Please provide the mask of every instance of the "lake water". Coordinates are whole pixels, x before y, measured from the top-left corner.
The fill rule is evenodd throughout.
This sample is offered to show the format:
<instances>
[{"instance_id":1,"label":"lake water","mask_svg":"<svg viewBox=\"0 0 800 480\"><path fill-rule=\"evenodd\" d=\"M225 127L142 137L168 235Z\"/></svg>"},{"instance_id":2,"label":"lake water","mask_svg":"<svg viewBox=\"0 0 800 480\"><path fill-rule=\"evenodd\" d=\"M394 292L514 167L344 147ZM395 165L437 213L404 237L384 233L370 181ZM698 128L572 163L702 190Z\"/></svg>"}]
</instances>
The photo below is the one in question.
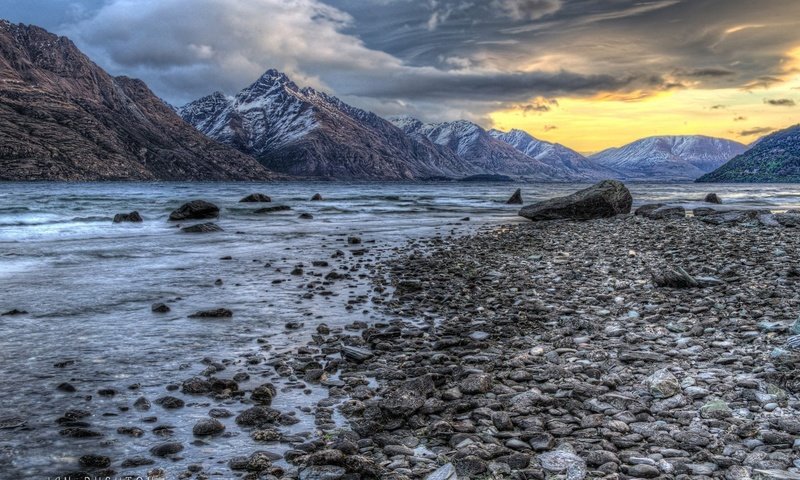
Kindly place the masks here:
<instances>
[{"instance_id":1,"label":"lake water","mask_svg":"<svg viewBox=\"0 0 800 480\"><path fill-rule=\"evenodd\" d=\"M187 407L169 412L157 406L145 413L126 408L142 395L152 399L171 393L166 388L206 369L203 359L230 360L232 365L244 365L245 355L261 355L265 363L247 369L255 379L244 388L276 377L266 361L308 341L320 321L335 327L380 317L365 303L349 309L347 300L371 295L367 279L344 282L335 295L299 301L309 278L286 278L296 264L328 259L339 249L351 254L346 239L350 234L362 237L364 247L376 254L402 248L410 238L467 233L479 227L522 221L505 201L518 186L526 203L572 192L583 185L552 184L414 183L284 183L262 184L222 183L97 183L86 184L0 183L0 313L15 309L28 311L25 315L0 317L0 418L0 426L12 427L12 417L25 422L22 426L0 429L0 478L34 478L77 469L76 456L89 452L111 455L114 469L124 473L143 473L147 467L129 470L118 468L122 458L148 454L148 448L165 439L150 432L153 426L169 425L176 431L170 439L186 444L181 461L156 463L170 472L181 472L188 463L203 463L210 471L228 472L223 463L234 456L262 449L281 452L287 445L257 446L227 418L228 434L192 446L191 426L213 407L221 406L236 412L246 408L237 402L187 398ZM785 209L800 208L800 187L793 185L630 184L637 205L659 201L694 207L709 190L719 193L728 207ZM184 234L166 219L171 211L191 199L205 199L222 207L218 224L226 231L212 234ZM326 395L324 387L310 386L308 390L288 387L280 391L272 406L296 414L300 422L284 429L289 433L314 432L314 418L303 410ZM104 437L78 440L60 436L55 420L71 407L91 410L90 424ZM293 210L262 215L252 213L261 205L237 203L240 198L255 191L271 195L274 205L289 205ZM230 307L235 317L225 320L200 320L186 318L196 310ZM145 220L142 224L112 224L113 214L138 210ZM140 439L118 435L115 428L128 425L146 429ZM159 316L149 311L153 302L168 302L173 311ZM350 264L358 263L364 278L373 255L362 261L348 257ZM69 381L78 391L66 394L55 387ZM96 393L101 388L115 388L118 394L105 398ZM286 322L302 322L302 328L286 330ZM141 423L145 416L159 416L156 424ZM312 213L313 220L298 219L302 212ZM308 201L318 191L325 200Z\"/></svg>"}]
</instances>

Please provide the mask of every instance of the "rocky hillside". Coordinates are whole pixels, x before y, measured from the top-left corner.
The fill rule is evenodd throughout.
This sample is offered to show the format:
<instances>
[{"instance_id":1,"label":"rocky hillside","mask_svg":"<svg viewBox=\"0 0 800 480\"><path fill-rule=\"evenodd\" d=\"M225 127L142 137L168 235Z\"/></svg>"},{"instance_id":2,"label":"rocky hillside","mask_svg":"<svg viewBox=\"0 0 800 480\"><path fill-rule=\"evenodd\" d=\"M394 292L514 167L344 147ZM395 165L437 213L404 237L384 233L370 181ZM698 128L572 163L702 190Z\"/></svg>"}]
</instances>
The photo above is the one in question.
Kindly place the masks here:
<instances>
[{"instance_id":1,"label":"rocky hillside","mask_svg":"<svg viewBox=\"0 0 800 480\"><path fill-rule=\"evenodd\" d=\"M293 175L322 178L387 180L420 179L435 177L460 177L474 173L474 168L449 151L438 149L429 142L410 137L389 122L371 113L351 106L334 97L310 88L300 88L280 71L269 70L251 85L231 98L216 93L187 104L179 110L183 118L209 137L253 156L268 168Z\"/></svg>"},{"instance_id":2,"label":"rocky hillside","mask_svg":"<svg viewBox=\"0 0 800 480\"><path fill-rule=\"evenodd\" d=\"M125 77L113 77L92 62L67 38L54 35L38 27L0 21L0 169L0 180L245 180L268 179L274 176L252 158L204 137L180 119L173 110L151 92L143 82Z\"/></svg>"},{"instance_id":3,"label":"rocky hillside","mask_svg":"<svg viewBox=\"0 0 800 480\"><path fill-rule=\"evenodd\" d=\"M515 129L505 132L493 129L488 132L491 136L508 144L528 156L546 164L578 180L592 180L624 177L621 174L609 168L601 166L577 152L560 144L555 144L540 140L521 130Z\"/></svg>"},{"instance_id":4,"label":"rocky hillside","mask_svg":"<svg viewBox=\"0 0 800 480\"><path fill-rule=\"evenodd\" d=\"M752 148L731 160L716 170L699 178L697 182L715 182L790 183L800 182L800 124L765 137L753 144Z\"/></svg>"},{"instance_id":5,"label":"rocky hillside","mask_svg":"<svg viewBox=\"0 0 800 480\"><path fill-rule=\"evenodd\" d=\"M633 179L661 181L681 181L692 180L717 168L733 157L745 151L745 145L729 140L696 135L690 136L660 136L641 139L619 148L612 148L588 157L600 165L616 170L626 178Z\"/></svg>"}]
</instances>

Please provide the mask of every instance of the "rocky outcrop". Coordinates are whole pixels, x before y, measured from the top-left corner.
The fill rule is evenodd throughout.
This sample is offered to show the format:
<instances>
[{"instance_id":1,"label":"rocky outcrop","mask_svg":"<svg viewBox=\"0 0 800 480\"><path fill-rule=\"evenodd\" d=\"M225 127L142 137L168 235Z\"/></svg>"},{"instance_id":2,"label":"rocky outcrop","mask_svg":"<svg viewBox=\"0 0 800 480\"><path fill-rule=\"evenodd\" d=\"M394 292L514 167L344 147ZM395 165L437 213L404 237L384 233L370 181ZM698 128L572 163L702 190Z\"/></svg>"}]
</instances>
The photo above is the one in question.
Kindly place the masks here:
<instances>
[{"instance_id":1,"label":"rocky outcrop","mask_svg":"<svg viewBox=\"0 0 800 480\"><path fill-rule=\"evenodd\" d=\"M183 205L171 213L169 217L169 221L175 221L218 218L219 214L219 207L209 202L202 200L194 200Z\"/></svg>"},{"instance_id":2,"label":"rocky outcrop","mask_svg":"<svg viewBox=\"0 0 800 480\"><path fill-rule=\"evenodd\" d=\"M534 221L563 219L586 220L597 218L603 218L630 212L632 204L632 196L623 183L613 180L604 180L598 184L565 197L559 197L527 206L520 210L519 215Z\"/></svg>"},{"instance_id":3,"label":"rocky outcrop","mask_svg":"<svg viewBox=\"0 0 800 480\"><path fill-rule=\"evenodd\" d=\"M522 196L521 193L521 189L517 189L507 201L506 204L519 204L519 205L523 204Z\"/></svg>"},{"instance_id":4,"label":"rocky outcrop","mask_svg":"<svg viewBox=\"0 0 800 480\"><path fill-rule=\"evenodd\" d=\"M207 138L188 125L141 81L125 77L113 77L92 62L67 38L54 35L40 28L0 20L0 166L0 180L56 180L71 181L104 180L261 180L273 178L273 174L253 159Z\"/></svg>"}]
</instances>

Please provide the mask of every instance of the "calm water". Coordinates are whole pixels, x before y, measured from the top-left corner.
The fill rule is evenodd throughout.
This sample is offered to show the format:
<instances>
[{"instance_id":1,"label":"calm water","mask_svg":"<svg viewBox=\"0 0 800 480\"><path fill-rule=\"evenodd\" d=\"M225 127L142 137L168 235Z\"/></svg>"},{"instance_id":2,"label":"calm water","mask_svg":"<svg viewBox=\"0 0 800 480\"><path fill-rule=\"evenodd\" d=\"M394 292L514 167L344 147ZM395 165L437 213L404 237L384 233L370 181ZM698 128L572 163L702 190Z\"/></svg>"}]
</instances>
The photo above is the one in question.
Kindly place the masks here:
<instances>
[{"instance_id":1,"label":"calm water","mask_svg":"<svg viewBox=\"0 0 800 480\"><path fill-rule=\"evenodd\" d=\"M187 407L170 413L156 406L148 413L121 410L143 394L152 400L168 393L165 388L203 370L203 358L241 360L241 355L257 352L267 360L307 341L319 321L334 326L375 318L376 313L345 309L347 295L368 294L368 282L349 282L344 295L297 302L303 279L274 284L297 264L326 259L344 246L347 235L360 235L371 249L401 248L408 239L467 232L479 226L517 222L516 207L503 204L517 184L385 184L361 183L191 184L187 183L31 184L0 184L0 313L14 308L29 311L28 315L0 317L0 417L20 417L25 426L0 429L0 478L44 476L62 468L76 469L75 456L92 451L113 456L116 470L120 459L136 455L148 456L147 449L162 440L148 430L157 424L175 426L174 440L186 443L183 462L157 462L177 473L189 463L203 463L213 471L228 471L215 463L262 448L279 452L287 446L257 447L227 419L230 435L213 439L204 445L191 445L191 426L216 405L239 411L244 407L195 399ZM783 209L800 208L800 187L791 185L757 185L631 184L636 204L665 201L692 206L709 191L717 191L729 207ZM203 235L182 234L166 220L168 213L184 202L201 197L222 207L219 223L226 232ZM310 394L297 389L279 392L274 408L294 411L302 422L286 429L290 434L314 431L313 417L296 408L311 405L324 396L324 389L316 386ZM79 440L61 438L54 422L68 408L89 408L93 427L107 434L101 439ZM262 191L292 211L254 216L255 204L238 204L241 196ZM528 185L520 185L526 202L573 192L579 185ZM192 320L186 316L199 309L228 307L236 312L232 320ZM146 221L142 224L111 224L114 213L138 210ZM113 433L121 425L139 426L148 432L136 440ZM173 311L163 316L150 313L151 303L168 301ZM54 388L64 381L76 386L78 393L61 393ZM98 397L96 390L111 387L121 391L112 398ZM259 384L275 375L273 369L264 365ZM286 332L286 322L303 321L305 327ZM158 423L146 426L140 417L158 415ZM255 339L265 339L272 348L266 352ZM301 212L313 213L314 220L297 219ZM325 201L307 201L319 191ZM457 225L460 218L468 216L472 222ZM130 384L142 385L136 392L126 389Z\"/></svg>"}]
</instances>

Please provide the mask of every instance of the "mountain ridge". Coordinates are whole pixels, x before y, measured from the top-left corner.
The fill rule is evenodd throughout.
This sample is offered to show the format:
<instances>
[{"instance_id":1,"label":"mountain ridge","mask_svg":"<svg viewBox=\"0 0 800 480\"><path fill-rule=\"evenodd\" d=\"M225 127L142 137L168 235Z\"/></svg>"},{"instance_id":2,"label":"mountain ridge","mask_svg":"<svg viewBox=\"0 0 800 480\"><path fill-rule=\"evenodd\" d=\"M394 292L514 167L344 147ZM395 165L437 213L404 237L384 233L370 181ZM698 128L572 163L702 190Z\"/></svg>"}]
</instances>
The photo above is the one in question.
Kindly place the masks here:
<instances>
[{"instance_id":1,"label":"mountain ridge","mask_svg":"<svg viewBox=\"0 0 800 480\"><path fill-rule=\"evenodd\" d=\"M800 182L800 123L766 136L753 143L751 148L730 160L715 170L700 177L696 181L702 183L710 182L753 183L791 183Z\"/></svg>"},{"instance_id":2,"label":"mountain ridge","mask_svg":"<svg viewBox=\"0 0 800 480\"><path fill-rule=\"evenodd\" d=\"M141 81L123 76L113 77L95 64L66 37L60 37L36 26L0 21L0 75L4 80L0 85L0 180L268 180L276 177L252 159L203 136L187 125Z\"/></svg>"}]
</instances>

